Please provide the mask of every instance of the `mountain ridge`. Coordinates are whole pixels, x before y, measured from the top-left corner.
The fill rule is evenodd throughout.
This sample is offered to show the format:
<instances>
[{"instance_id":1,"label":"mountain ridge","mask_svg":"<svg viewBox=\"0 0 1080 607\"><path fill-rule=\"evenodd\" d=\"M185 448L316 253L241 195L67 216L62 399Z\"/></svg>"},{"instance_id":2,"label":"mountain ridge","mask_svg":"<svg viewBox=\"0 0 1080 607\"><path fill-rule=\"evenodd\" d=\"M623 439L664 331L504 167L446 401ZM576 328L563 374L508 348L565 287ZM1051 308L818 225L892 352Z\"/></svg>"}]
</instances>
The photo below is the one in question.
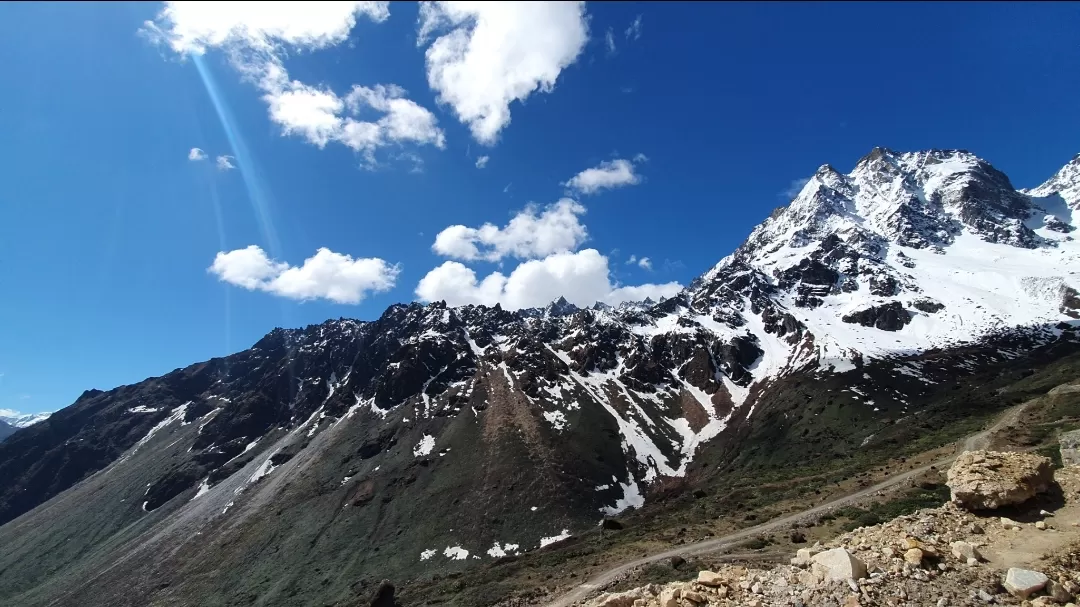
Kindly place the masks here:
<instances>
[{"instance_id":1,"label":"mountain ridge","mask_svg":"<svg viewBox=\"0 0 1080 607\"><path fill-rule=\"evenodd\" d=\"M88 390L71 406L0 443L0 535L61 512L65 527L85 525L134 554L159 544L184 546L192 533L232 539L212 560L227 570L251 555L242 551L270 511L287 518L294 529L332 529L303 537L323 555L345 550L350 536L392 555L384 564L370 551L350 561L358 572L459 566L539 549L707 473L695 459L703 449L737 449L744 427L788 416L757 420L755 410L772 417L802 376L826 383L841 375L851 388L853 431L870 433L880 418L906 419L918 413L920 399L955 374L1001 364L1076 337L1080 249L1061 225L1075 227L1070 199L1080 176L1067 166L1029 194L1013 189L1006 175L963 150L898 153L877 147L845 175L824 165L793 199L752 231L746 242L675 296L659 302L580 308L561 299L544 308L510 311L501 307L394 304L373 322L341 319L299 329L274 329L249 349L105 392ZM0 591L32 594L50 575L38 571ZM116 520L104 522L66 506L78 497ZM917 357L971 346L979 349L929 365ZM11 553L32 562L43 557L25 543ZM437 519L422 506L432 498L448 507ZM198 570L179 550L174 566ZM303 513L296 504L319 504Z\"/></svg>"}]
</instances>

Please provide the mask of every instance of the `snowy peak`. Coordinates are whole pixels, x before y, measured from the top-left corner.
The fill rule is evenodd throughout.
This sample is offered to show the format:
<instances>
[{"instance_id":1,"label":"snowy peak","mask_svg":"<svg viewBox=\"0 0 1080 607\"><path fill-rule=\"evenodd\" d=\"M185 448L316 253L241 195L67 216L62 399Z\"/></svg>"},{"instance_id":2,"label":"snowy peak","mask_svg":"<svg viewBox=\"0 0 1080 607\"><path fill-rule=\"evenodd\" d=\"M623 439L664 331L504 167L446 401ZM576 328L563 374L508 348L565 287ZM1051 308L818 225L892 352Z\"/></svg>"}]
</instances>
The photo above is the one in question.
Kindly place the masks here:
<instances>
[{"instance_id":1,"label":"snowy peak","mask_svg":"<svg viewBox=\"0 0 1080 607\"><path fill-rule=\"evenodd\" d=\"M1077 225L1077 215L1080 215L1080 154L1078 154L1049 179L1038 187L1025 191L1032 199L1033 203L1043 212L1042 222L1048 229L1063 233L1071 232Z\"/></svg>"},{"instance_id":2,"label":"snowy peak","mask_svg":"<svg viewBox=\"0 0 1080 607\"><path fill-rule=\"evenodd\" d=\"M0 420L16 428L24 428L35 424L48 418L52 414L47 412L39 413L23 413L9 409L0 409Z\"/></svg>"}]
</instances>

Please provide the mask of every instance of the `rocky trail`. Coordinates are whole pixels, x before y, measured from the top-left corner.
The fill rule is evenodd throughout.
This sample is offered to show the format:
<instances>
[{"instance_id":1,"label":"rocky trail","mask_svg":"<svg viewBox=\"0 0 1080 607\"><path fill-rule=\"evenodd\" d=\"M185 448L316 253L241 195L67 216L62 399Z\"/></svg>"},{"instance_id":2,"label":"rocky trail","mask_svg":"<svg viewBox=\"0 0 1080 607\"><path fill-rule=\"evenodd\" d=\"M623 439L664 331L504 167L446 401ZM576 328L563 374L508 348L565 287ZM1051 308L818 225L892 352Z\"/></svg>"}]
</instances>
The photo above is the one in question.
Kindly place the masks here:
<instances>
[{"instance_id":1,"label":"rocky trail","mask_svg":"<svg viewBox=\"0 0 1080 607\"><path fill-rule=\"evenodd\" d=\"M676 556L695 556L728 549L759 535L780 530L805 520L819 517L837 509L857 503L867 498L892 489L927 472L932 468L940 468L951 463L960 453L985 449L994 433L1016 423L1031 400L1007 410L989 427L966 438L957 453L926 465L896 474L881 482L851 494L837 498L810 508L720 537L683 545L676 548L624 563L596 575L549 603L547 607L568 607L586 600L589 596L625 575L635 568Z\"/></svg>"}]
</instances>

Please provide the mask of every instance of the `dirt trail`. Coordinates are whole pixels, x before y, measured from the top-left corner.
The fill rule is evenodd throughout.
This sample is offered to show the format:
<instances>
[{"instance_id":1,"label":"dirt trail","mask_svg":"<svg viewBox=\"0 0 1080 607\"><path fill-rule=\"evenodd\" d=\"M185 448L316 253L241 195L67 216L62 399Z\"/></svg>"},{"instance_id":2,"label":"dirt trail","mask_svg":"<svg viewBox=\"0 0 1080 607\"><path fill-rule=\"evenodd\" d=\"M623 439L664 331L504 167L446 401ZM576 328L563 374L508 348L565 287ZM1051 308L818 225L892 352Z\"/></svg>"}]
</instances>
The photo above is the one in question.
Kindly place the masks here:
<instances>
[{"instance_id":1,"label":"dirt trail","mask_svg":"<svg viewBox=\"0 0 1080 607\"><path fill-rule=\"evenodd\" d=\"M929 471L931 467L941 467L952 462L960 452L985 449L989 445L992 434L1009 425L1017 423L1020 415L1032 400L1009 409L990 427L966 438L957 453L921 467L899 473L879 483L854 493L821 504L796 513L772 520L725 536L697 542L621 564L596 575L549 603L547 607L569 607L585 599L595 591L605 586L636 567L675 556L689 556L705 554L732 547L755 536L788 527L794 523L819 516L841 507L847 506L880 492L894 487Z\"/></svg>"}]
</instances>

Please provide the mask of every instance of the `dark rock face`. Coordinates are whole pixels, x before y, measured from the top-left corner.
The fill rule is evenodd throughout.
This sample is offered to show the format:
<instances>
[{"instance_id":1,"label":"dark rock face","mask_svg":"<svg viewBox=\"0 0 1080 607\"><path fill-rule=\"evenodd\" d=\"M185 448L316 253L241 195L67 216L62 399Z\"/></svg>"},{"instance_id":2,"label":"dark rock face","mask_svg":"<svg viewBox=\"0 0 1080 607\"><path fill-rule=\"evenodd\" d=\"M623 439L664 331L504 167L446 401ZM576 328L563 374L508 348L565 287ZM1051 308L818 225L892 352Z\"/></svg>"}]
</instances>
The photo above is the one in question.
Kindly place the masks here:
<instances>
[{"instance_id":1,"label":"dark rock face","mask_svg":"<svg viewBox=\"0 0 1080 607\"><path fill-rule=\"evenodd\" d=\"M936 313L946 308L945 305L934 300L928 299L919 299L912 302L912 307L920 311L930 314Z\"/></svg>"},{"instance_id":2,"label":"dark rock face","mask_svg":"<svg viewBox=\"0 0 1080 607\"><path fill-rule=\"evenodd\" d=\"M0 441L2 441L12 434L16 432L17 428L6 423L7 422L0 421Z\"/></svg>"},{"instance_id":3,"label":"dark rock face","mask_svg":"<svg viewBox=\"0 0 1080 607\"><path fill-rule=\"evenodd\" d=\"M620 530L624 528L624 525L619 521L615 519L607 518L603 518L601 525L604 529L611 530Z\"/></svg>"},{"instance_id":4,"label":"dark rock face","mask_svg":"<svg viewBox=\"0 0 1080 607\"><path fill-rule=\"evenodd\" d=\"M857 324L867 327L873 327L886 331L899 331L911 321L911 315L900 302L895 301L881 306L875 306L846 315L841 318L844 322Z\"/></svg>"},{"instance_id":5,"label":"dark rock face","mask_svg":"<svg viewBox=\"0 0 1080 607\"><path fill-rule=\"evenodd\" d=\"M373 594L370 604L371 607L397 607L397 603L395 599L395 586L387 580L383 580Z\"/></svg>"}]
</instances>

